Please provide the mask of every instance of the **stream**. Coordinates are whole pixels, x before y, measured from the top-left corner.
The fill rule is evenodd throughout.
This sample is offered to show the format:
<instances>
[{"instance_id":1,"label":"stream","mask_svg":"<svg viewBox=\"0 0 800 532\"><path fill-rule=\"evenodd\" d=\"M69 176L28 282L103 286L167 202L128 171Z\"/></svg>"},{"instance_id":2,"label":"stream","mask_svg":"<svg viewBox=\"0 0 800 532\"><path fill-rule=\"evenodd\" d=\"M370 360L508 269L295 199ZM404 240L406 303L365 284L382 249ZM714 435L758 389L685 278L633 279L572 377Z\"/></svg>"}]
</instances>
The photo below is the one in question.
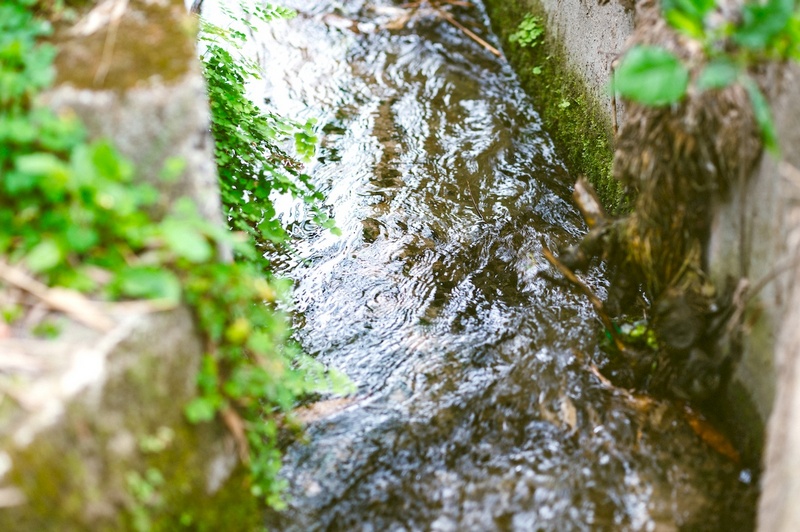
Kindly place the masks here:
<instances>
[{"instance_id":1,"label":"stream","mask_svg":"<svg viewBox=\"0 0 800 532\"><path fill-rule=\"evenodd\" d=\"M690 427L681 406L610 387L592 370L591 361L601 360L602 329L585 297L557 279L541 252L576 242L586 229L570 198L574 176L569 175L510 66L448 22L424 1L418 10L385 0L281 1L300 12L294 20L274 22L256 32L254 45L266 77L251 87L251 95L287 116L319 119L322 148L308 171L327 198L342 237L306 224L295 224L297 259L280 265L282 274L294 279L298 338L306 351L348 375L359 388L350 399L324 401L308 413L308 440L288 447L282 474L289 483L287 511L267 517L270 530L480 531L499 530L752 530L758 481L752 472L711 450ZM480 3L472 7L446 7L460 23L499 48ZM602 294L607 284L599 268L585 280ZM286 215L300 219L299 206Z\"/></svg>"}]
</instances>

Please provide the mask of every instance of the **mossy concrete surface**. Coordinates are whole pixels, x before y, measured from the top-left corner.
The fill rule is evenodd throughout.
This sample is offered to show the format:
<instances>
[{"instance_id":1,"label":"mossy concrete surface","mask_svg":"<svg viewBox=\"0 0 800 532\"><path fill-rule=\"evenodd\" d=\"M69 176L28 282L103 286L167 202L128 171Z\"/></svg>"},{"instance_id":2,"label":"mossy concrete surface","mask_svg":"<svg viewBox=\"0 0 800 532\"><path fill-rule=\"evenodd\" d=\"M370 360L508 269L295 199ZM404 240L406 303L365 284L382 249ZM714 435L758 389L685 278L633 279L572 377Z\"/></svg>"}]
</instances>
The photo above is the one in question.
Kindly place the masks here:
<instances>
[{"instance_id":1,"label":"mossy concrete surface","mask_svg":"<svg viewBox=\"0 0 800 532\"><path fill-rule=\"evenodd\" d=\"M495 30L501 38L510 61L514 66L526 91L530 93L547 129L574 176L585 175L595 187L607 208L612 212L624 212L628 206L620 184L610 176L613 157L613 105L608 89L612 62L621 53L626 38L632 30L632 17L620 4L613 2L603 5L587 0L486 0L485 4ZM527 16L538 16L545 30L543 42L534 46L523 47L509 41L509 36L516 31L520 23Z\"/></svg>"},{"instance_id":2,"label":"mossy concrete surface","mask_svg":"<svg viewBox=\"0 0 800 532\"><path fill-rule=\"evenodd\" d=\"M256 528L259 512L236 470L237 460L232 439L217 425L192 426L184 419L183 408L196 394L195 379L203 349L189 312L180 308L158 313L124 311L112 314L117 324L110 332L101 334L77 325L70 326L59 340L11 339L0 341L4 360L19 360L18 366L5 369L1 383L6 401L0 419L0 530L30 531L51 530L125 530L228 529L247 530Z\"/></svg>"},{"instance_id":3,"label":"mossy concrete surface","mask_svg":"<svg viewBox=\"0 0 800 532\"><path fill-rule=\"evenodd\" d=\"M180 0L107 0L85 7L77 21L70 24L59 23L53 39L58 51L55 63L57 76L55 88L43 97L44 101L59 112L77 114L93 136L110 138L122 154L135 163L138 177L151 183L159 189L161 201L153 214L160 217L179 197L190 197L207 219L223 224L209 125L209 115L204 81L195 49L196 23Z\"/></svg>"},{"instance_id":4,"label":"mossy concrete surface","mask_svg":"<svg viewBox=\"0 0 800 532\"><path fill-rule=\"evenodd\" d=\"M764 154L760 165L729 203L722 206L717 216L716 238L711 249L711 264L717 268L717 276L745 274L751 284L748 303L744 354L737 370L738 381L744 384L755 400L759 415L768 421L758 528L764 531L800 531L800 426L800 263L800 151L800 94L797 89L800 78L800 65L771 65L762 74L762 86L766 87L775 119L781 151L779 156Z\"/></svg>"}]
</instances>

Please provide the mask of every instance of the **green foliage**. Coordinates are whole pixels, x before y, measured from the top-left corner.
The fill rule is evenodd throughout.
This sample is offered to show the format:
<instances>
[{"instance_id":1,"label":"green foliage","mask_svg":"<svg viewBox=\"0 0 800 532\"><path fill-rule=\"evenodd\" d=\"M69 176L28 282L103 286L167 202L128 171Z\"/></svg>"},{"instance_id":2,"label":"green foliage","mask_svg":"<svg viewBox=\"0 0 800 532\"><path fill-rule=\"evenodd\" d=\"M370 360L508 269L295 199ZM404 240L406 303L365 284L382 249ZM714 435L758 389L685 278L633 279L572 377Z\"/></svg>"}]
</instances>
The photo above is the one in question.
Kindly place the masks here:
<instances>
[{"instance_id":1,"label":"green foliage","mask_svg":"<svg viewBox=\"0 0 800 532\"><path fill-rule=\"evenodd\" d=\"M274 244L285 244L288 240L288 233L278 219L272 203L273 194L289 194L306 202L313 210L313 220L318 224L339 234L333 222L324 212L321 206L323 197L312 185L309 177L302 172L302 164L298 159L308 160L314 155L316 148L315 119L301 123L285 118L260 108L246 96L246 84L248 80L259 79L258 67L239 52L246 39L245 31L255 29L249 18L237 16L228 11L233 27L224 29L206 22L202 23L201 39L206 45L201 57L207 82L212 115L212 133L215 139L215 152L223 201L234 228L250 233L258 241L268 241ZM250 10L243 5L244 14L265 22L281 17L294 16L293 11L268 5ZM296 156L287 152L287 148L294 149Z\"/></svg>"},{"instance_id":2,"label":"green foliage","mask_svg":"<svg viewBox=\"0 0 800 532\"><path fill-rule=\"evenodd\" d=\"M655 332L649 325L646 320L641 320L631 323L624 323L620 325L618 332L624 340L626 345L643 347L647 347L653 351L657 351L659 347Z\"/></svg>"},{"instance_id":3,"label":"green foliage","mask_svg":"<svg viewBox=\"0 0 800 532\"><path fill-rule=\"evenodd\" d=\"M536 46L540 43L540 39L544 32L544 28L540 17L528 14L519 25L517 31L508 37L510 43L516 43L523 48L528 47L532 48Z\"/></svg>"},{"instance_id":4,"label":"green foliage","mask_svg":"<svg viewBox=\"0 0 800 532\"><path fill-rule=\"evenodd\" d=\"M685 95L689 77L688 69L673 54L661 48L646 46L636 46L626 54L615 73L614 87L623 96L647 105L658 106L676 103Z\"/></svg>"},{"instance_id":5,"label":"green foliage","mask_svg":"<svg viewBox=\"0 0 800 532\"><path fill-rule=\"evenodd\" d=\"M288 318L277 308L288 291L288 283L265 278L255 237L285 243L287 233L277 220L271 201L271 193L289 193L315 204L319 223L332 226L319 207L321 196L300 171L300 163L275 146L286 138L295 143L300 157L310 157L315 141L312 123L298 124L261 111L243 95L249 66L235 61L223 48L210 46L204 56L210 81L221 183L233 225L245 231L235 233L205 221L188 198L176 201L160 221L149 215L159 199L157 190L136 178L136 170L105 141L88 142L82 126L70 116L59 116L36 103L35 95L52 82L53 48L38 41L49 33L49 26L32 15L33 0L13 0L0 4L0 227L0 256L52 286L68 287L102 299L153 298L189 304L206 339L207 350L198 379L199 398L186 407L187 417L196 422L212 419L223 411L241 420L248 443L251 492L279 508L282 484L275 479L281 460L276 445L278 421L292 427L291 410L304 393L347 389L346 379L307 357L290 341ZM156 476L131 475L127 482L137 501L134 520L147 529L147 509L157 502L150 487L159 487ZM181 160L166 160L161 178L173 182L185 169ZM218 250L232 247L245 262L221 262ZM256 9L265 18L285 14L284 10L269 7ZM4 310L4 319L16 319L17 311Z\"/></svg>"},{"instance_id":6,"label":"green foliage","mask_svg":"<svg viewBox=\"0 0 800 532\"><path fill-rule=\"evenodd\" d=\"M187 276L186 295L188 302L195 308L200 325L216 348L204 357L198 380L200 395L185 408L188 419L196 423L212 420L219 412L232 411L243 419L250 450L251 491L274 507L280 507L280 492L284 486L275 479L280 467L280 454L276 447L278 415L288 422L298 397L306 393L331 391L333 378L338 378L337 372L328 372L321 365L300 352L289 340L290 328L286 316L276 311L273 305L288 287L269 283L263 279L257 266L246 261L232 264L201 264ZM337 392L349 391L341 388Z\"/></svg>"},{"instance_id":7,"label":"green foliage","mask_svg":"<svg viewBox=\"0 0 800 532\"><path fill-rule=\"evenodd\" d=\"M51 29L48 23L34 18L32 11L34 0L13 0L0 4L0 63L2 70L0 77L0 105L3 109L20 111L19 107L27 103L32 95L46 87L52 82L54 74L51 64L55 54L54 48L50 46L36 46L37 39L50 34ZM9 127L13 122L0 123L3 132L11 133ZM33 133L28 127L21 134L29 136Z\"/></svg>"},{"instance_id":8,"label":"green foliage","mask_svg":"<svg viewBox=\"0 0 800 532\"><path fill-rule=\"evenodd\" d=\"M251 246L237 246L239 256L250 260L232 265L206 264L196 267L188 279L187 298L195 309L202 328L217 347L205 357L198 380L201 395L186 408L187 417L194 422L208 421L221 412L235 412L244 419L247 442L250 452L251 492L276 509L283 506L280 493L284 486L276 479L281 463L281 454L277 449L278 415L291 425L291 409L300 395L315 391L350 392L349 380L335 372L328 372L289 341L290 328L286 316L275 311L276 302L286 297L287 283L266 283L257 264L260 254ZM243 17L227 11L232 26L226 29L202 21L200 39L206 45L201 57L208 86L216 159L223 202L232 227L249 235L250 244L267 242L281 246L288 242L289 234L278 218L273 202L276 194L288 194L305 202L312 209L314 222L338 235L338 230L322 208L323 197L302 171L302 161L313 157L316 147L315 121L297 122L260 108L246 96L246 83L261 76L257 66L240 52L245 42L247 31L257 31L251 19L268 22L277 18L295 16L293 11L270 5L252 8L242 4ZM188 241L183 234L175 234L175 244ZM190 254L199 248L191 245Z\"/></svg>"},{"instance_id":9,"label":"green foliage","mask_svg":"<svg viewBox=\"0 0 800 532\"><path fill-rule=\"evenodd\" d=\"M665 18L670 24L674 28L696 39L702 39L705 34L705 26L704 22L706 15L712 11L716 5L714 0L662 0L662 8Z\"/></svg>"},{"instance_id":10,"label":"green foliage","mask_svg":"<svg viewBox=\"0 0 800 532\"><path fill-rule=\"evenodd\" d=\"M706 54L707 62L694 82L698 90L718 90L738 82L745 87L754 110L765 147L777 153L777 139L773 119L766 99L748 72L749 68L765 60L800 60L800 12L796 0L767 0L763 2L752 1L741 7L741 16L734 22L712 23L710 15L718 8L715 0L663 0L662 5L665 18L677 31L700 42ZM688 68L675 63L679 60L661 48L650 48L650 54L661 53L661 60L643 60L640 46L629 51L615 75L614 88L624 97L648 105L661 105L675 103L681 100L688 90Z\"/></svg>"},{"instance_id":11,"label":"green foliage","mask_svg":"<svg viewBox=\"0 0 800 532\"><path fill-rule=\"evenodd\" d=\"M745 5L742 10L742 23L733 30L732 38L735 42L746 49L778 58L787 58L800 59L800 29L798 25L800 19L795 0L769 0L764 3L752 2Z\"/></svg>"}]
</instances>

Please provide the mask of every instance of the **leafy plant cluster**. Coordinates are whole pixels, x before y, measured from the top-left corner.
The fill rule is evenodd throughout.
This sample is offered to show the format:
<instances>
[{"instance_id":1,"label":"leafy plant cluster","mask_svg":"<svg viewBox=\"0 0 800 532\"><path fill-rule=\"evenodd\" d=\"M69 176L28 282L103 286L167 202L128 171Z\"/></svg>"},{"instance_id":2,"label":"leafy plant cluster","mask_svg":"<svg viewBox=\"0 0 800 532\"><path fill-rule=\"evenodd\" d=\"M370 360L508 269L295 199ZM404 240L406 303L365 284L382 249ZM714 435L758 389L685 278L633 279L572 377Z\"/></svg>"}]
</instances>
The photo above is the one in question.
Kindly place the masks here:
<instances>
[{"instance_id":1,"label":"leafy plant cluster","mask_svg":"<svg viewBox=\"0 0 800 532\"><path fill-rule=\"evenodd\" d=\"M529 14L521 21L516 31L508 36L509 42L516 43L523 48L529 47L532 48L537 46L541 42L540 40L544 32L544 28L540 17Z\"/></svg>"},{"instance_id":2,"label":"leafy plant cluster","mask_svg":"<svg viewBox=\"0 0 800 532\"><path fill-rule=\"evenodd\" d=\"M306 161L314 155L316 149L315 120L297 122L260 108L246 96L246 82L261 79L258 67L241 52L247 38L245 31L256 31L252 19L268 22L275 19L293 17L294 11L271 5L249 7L241 3L242 16L225 9L233 27L223 28L202 20L200 40L205 46L201 58L208 87L212 116L212 133L215 139L215 152L223 201L234 228L250 233L258 241L284 245L289 238L274 209L272 201L274 194L287 194L305 201L312 209L314 223L338 234L335 224L320 207L323 196L315 189L298 158ZM287 149L295 149L297 156L289 155Z\"/></svg>"},{"instance_id":3,"label":"leafy plant cluster","mask_svg":"<svg viewBox=\"0 0 800 532\"><path fill-rule=\"evenodd\" d=\"M220 416L241 433L240 450L251 471L251 491L271 505L279 508L281 484L276 479L281 457L276 447L277 424L291 419L291 410L300 394L344 387L345 378L330 373L291 343L288 319L276 307L287 292L287 283L266 279L254 235L284 242L286 235L278 230L267 190L291 191L307 201L319 202L320 196L299 172L300 164L275 147L274 141L291 130L274 115L257 114L254 105L243 97L242 68L218 49L206 57L217 84L210 96L216 104L215 127L222 146L216 151L226 172L220 180L236 227L245 228L246 232L232 232L203 220L190 199L177 200L162 219L156 220L148 214L159 199L157 189L136 179L136 170L105 141L90 141L75 117L58 115L37 103L36 96L53 82L54 47L40 41L52 32L48 23L34 16L35 0L10 0L0 3L0 224L0 258L49 285L77 290L95 299L152 298L189 304L206 339L207 350L198 380L201 395L186 408L187 418L196 423ZM175 179L183 172L183 161L171 160L165 164L162 179ZM293 131L299 147L309 154L314 141L310 130ZM222 262L219 249L232 247L241 261ZM224 66L234 76L222 85ZM3 312L4 317L18 318L21 312ZM218 124L223 117L231 124Z\"/></svg>"},{"instance_id":4,"label":"leafy plant cluster","mask_svg":"<svg viewBox=\"0 0 800 532\"><path fill-rule=\"evenodd\" d=\"M747 73L750 67L766 60L800 60L800 12L796 0L777 0L755 1L745 4L737 17L731 20L722 19L715 0L662 0L663 15L671 26L681 34L699 41L704 52L705 63L693 80L688 66L666 49L652 46L639 46L630 50L623 59L614 76L614 89L625 97L643 104L654 106L671 105L683 99L692 84L700 91L719 89L741 82L748 94L766 147L777 151L777 136L769 107L755 80Z\"/></svg>"}]
</instances>

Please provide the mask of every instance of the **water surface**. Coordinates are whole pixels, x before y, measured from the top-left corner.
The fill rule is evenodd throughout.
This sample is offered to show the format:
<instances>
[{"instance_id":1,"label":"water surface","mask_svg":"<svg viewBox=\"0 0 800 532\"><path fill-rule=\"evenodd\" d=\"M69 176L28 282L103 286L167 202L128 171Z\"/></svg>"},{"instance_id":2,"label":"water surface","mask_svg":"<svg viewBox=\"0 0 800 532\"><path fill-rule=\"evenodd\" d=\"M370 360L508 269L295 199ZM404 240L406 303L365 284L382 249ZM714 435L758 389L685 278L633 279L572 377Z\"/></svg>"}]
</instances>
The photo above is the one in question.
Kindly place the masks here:
<instances>
[{"instance_id":1,"label":"water surface","mask_svg":"<svg viewBox=\"0 0 800 532\"><path fill-rule=\"evenodd\" d=\"M290 507L282 516L270 516L271 528L296 530L746 530L752 528L755 488L748 472L709 449L687 425L680 407L608 387L591 370L589 362L600 355L601 328L583 296L543 275L550 271L540 249L575 242L586 230L569 198L572 181L510 67L428 8L405 10L388 1L284 1L299 11L298 18L261 28L254 36L266 79L252 86L252 94L287 115L320 118L322 148L309 172L326 195L343 237L337 237L305 225L296 225L298 260L285 261L282 272L296 280L298 338L308 352L351 376L359 391L348 403L332 403L326 414L313 414L308 443L289 447L283 474L290 483ZM495 44L482 7L449 9L461 23ZM587 280L601 294L606 282L597 270ZM397 21L411 15L404 28Z\"/></svg>"}]
</instances>

